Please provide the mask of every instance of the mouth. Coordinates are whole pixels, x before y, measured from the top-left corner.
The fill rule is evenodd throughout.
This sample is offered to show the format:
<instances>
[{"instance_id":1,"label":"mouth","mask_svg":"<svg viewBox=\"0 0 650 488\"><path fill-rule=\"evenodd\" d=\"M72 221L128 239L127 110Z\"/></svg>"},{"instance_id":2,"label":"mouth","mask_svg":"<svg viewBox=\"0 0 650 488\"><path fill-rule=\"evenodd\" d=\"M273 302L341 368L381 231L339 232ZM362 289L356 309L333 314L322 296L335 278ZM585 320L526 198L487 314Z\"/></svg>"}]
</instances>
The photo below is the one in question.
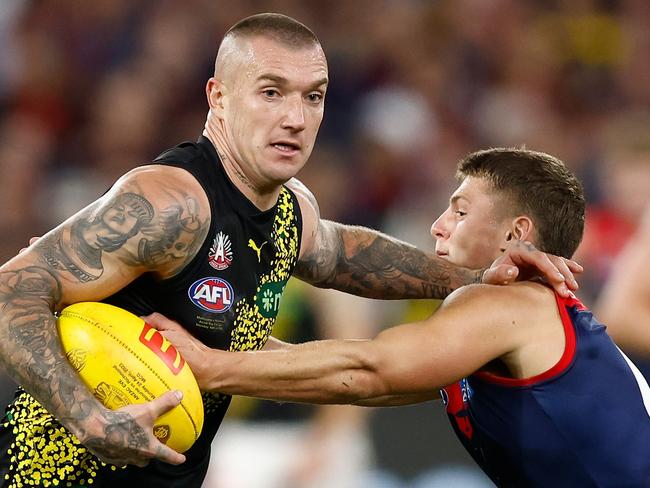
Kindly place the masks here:
<instances>
[{"instance_id":1,"label":"mouth","mask_svg":"<svg viewBox=\"0 0 650 488\"><path fill-rule=\"evenodd\" d=\"M291 141L286 141L278 141L271 143L272 147L281 153L287 155L293 155L300 151L301 147L297 142Z\"/></svg>"},{"instance_id":2,"label":"mouth","mask_svg":"<svg viewBox=\"0 0 650 488\"><path fill-rule=\"evenodd\" d=\"M439 257L444 258L448 256L448 252L444 251L436 250L436 255Z\"/></svg>"}]
</instances>

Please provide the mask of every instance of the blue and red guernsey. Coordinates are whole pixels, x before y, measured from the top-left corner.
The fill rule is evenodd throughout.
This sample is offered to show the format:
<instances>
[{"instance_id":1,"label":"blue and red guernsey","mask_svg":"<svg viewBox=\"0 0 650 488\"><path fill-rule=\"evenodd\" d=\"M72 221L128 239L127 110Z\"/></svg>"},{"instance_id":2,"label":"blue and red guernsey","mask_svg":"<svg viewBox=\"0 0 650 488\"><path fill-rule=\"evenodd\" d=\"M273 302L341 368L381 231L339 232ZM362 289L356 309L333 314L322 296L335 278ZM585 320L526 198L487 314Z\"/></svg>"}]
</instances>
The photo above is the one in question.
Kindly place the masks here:
<instances>
[{"instance_id":1,"label":"blue and red guernsey","mask_svg":"<svg viewBox=\"0 0 650 488\"><path fill-rule=\"evenodd\" d=\"M617 487L650 487L650 389L645 379L634 365L617 347L606 333L605 326L596 321L590 312L577 299L565 299L556 295L566 337L564 354L556 365L546 372L528 379L513 379L480 372L447 387L441 392L452 426L465 447L488 476L500 487Z\"/></svg>"}]
</instances>

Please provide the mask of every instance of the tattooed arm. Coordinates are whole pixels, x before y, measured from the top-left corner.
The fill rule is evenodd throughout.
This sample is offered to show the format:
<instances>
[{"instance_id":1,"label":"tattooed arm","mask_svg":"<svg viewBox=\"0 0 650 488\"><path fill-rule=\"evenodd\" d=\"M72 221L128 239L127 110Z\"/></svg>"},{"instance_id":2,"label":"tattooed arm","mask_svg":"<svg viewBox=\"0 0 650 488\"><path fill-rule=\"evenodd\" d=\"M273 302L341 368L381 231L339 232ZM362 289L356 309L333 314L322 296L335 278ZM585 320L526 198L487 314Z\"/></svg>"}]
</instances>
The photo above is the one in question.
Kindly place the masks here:
<instances>
[{"instance_id":1,"label":"tattooed arm","mask_svg":"<svg viewBox=\"0 0 650 488\"><path fill-rule=\"evenodd\" d=\"M443 298L456 288L472 282L480 282L482 270L472 270L455 266L429 253L424 252L409 244L392 237L370 229L345 225L320 218L314 237L313 245L304 249L296 269L296 276L318 287L328 287L370 298L397 299L406 298L422 298L426 297Z\"/></svg>"},{"instance_id":2,"label":"tattooed arm","mask_svg":"<svg viewBox=\"0 0 650 488\"><path fill-rule=\"evenodd\" d=\"M102 460L116 464L145 464L153 457L178 465L185 458L158 442L151 433L151 425L160 414L178 404L178 399L172 392L148 404L134 405L115 411L106 410L91 394L68 363L61 349L55 325L54 312L73 302L99 300L117 291L144 272L150 272L162 278L175 274L191 260L205 238L210 218L207 197L196 180L183 169L158 166L151 166L135 170L121 178L110 192L50 232L0 268L0 365Z\"/></svg>"},{"instance_id":3,"label":"tattooed arm","mask_svg":"<svg viewBox=\"0 0 650 488\"><path fill-rule=\"evenodd\" d=\"M568 288L575 290L577 285L572 273L581 271L581 267L572 261L540 252L532 244L516 241L489 269L473 270L456 266L432 253L428 253L395 238L371 229L346 225L322 219L315 198L307 188L295 178L288 184L298 197L303 220L303 228L300 254L295 276L315 286L335 289L370 298L393 299L416 298L444 298L458 287L473 283L506 284L516 280L520 267L527 271L527 277L533 274L543 276L563 297L569 294Z\"/></svg>"}]
</instances>

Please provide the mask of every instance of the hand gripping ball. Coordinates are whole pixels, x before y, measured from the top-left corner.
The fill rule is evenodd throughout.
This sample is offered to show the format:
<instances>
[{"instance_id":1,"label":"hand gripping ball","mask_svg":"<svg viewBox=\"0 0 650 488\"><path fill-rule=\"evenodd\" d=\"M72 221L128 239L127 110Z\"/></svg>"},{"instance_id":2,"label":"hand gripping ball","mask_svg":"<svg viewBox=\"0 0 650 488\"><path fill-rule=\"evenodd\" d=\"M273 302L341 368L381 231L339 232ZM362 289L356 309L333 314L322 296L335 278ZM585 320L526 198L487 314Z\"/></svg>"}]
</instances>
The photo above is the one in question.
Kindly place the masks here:
<instances>
[{"instance_id":1,"label":"hand gripping ball","mask_svg":"<svg viewBox=\"0 0 650 488\"><path fill-rule=\"evenodd\" d=\"M60 313L57 323L61 343L69 361L86 385L106 408L117 409L129 404L148 402L170 390L180 390L184 394L181 403L157 419L154 425L154 434L159 440L178 452L183 452L190 448L201 433L204 417L202 397L197 383L189 366L170 342L158 331L130 312L114 306L97 302L82 302L68 306Z\"/></svg>"}]
</instances>

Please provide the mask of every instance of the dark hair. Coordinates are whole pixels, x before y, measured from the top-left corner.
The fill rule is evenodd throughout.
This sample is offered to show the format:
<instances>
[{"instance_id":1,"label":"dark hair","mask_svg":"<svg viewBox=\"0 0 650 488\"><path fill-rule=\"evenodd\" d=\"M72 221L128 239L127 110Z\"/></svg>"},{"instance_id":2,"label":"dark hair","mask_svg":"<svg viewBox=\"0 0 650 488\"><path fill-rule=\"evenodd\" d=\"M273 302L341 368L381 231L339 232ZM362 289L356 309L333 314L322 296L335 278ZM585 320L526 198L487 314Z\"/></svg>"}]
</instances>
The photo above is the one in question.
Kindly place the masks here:
<instances>
[{"instance_id":1,"label":"dark hair","mask_svg":"<svg viewBox=\"0 0 650 488\"><path fill-rule=\"evenodd\" d=\"M582 186L573 173L558 159L545 153L513 148L494 148L473 153L469 155L458 164L456 177L461 180L468 176L485 178L493 188L504 196L513 216L522 214L530 217L534 222L538 232L536 246L542 251L570 258L578 247L583 235L585 215L585 202Z\"/></svg>"},{"instance_id":2,"label":"dark hair","mask_svg":"<svg viewBox=\"0 0 650 488\"><path fill-rule=\"evenodd\" d=\"M258 35L268 36L285 45L297 48L314 45L320 45L320 42L314 33L306 26L300 22L292 18L285 15L274 13L261 13L244 18L229 29L224 36L224 39L231 36L235 36L250 37Z\"/></svg>"}]
</instances>

